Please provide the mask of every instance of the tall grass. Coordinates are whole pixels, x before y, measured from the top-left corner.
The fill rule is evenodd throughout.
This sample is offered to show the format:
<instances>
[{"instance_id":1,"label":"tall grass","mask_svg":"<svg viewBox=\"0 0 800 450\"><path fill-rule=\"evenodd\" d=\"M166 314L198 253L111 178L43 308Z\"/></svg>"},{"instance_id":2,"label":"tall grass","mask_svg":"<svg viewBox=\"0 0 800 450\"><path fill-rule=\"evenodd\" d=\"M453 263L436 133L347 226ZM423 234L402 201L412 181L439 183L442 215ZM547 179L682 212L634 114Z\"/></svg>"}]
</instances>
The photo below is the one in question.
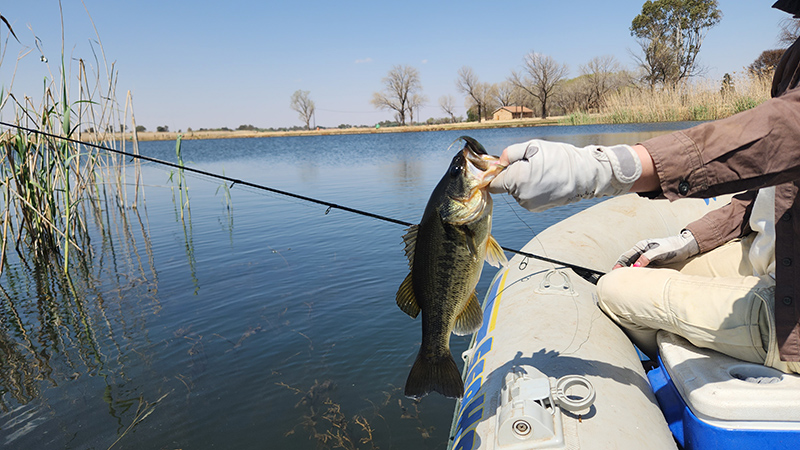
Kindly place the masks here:
<instances>
[{"instance_id":1,"label":"tall grass","mask_svg":"<svg viewBox=\"0 0 800 450\"><path fill-rule=\"evenodd\" d=\"M122 135L129 122L135 130L131 93L126 94L124 104L117 101L117 70L106 62L99 36L89 58L65 58L62 44L61 56L52 68L42 55L47 74L40 92L17 93L12 80L0 79L0 117L2 121L53 135L47 136L13 127L0 129L0 331L0 413L17 410L19 406L42 399L43 390L63 384L66 378L88 374L106 381L102 398L112 415L120 424L133 404L127 393L117 389L131 355L121 356L132 334L140 334L145 322L130 319L159 309L153 254L145 224L136 207L144 202L138 163L62 139L68 138L137 153L137 141L126 142ZM140 396L130 426L119 430L116 443L151 413L164 397L150 403ZM31 50L21 43L18 58L10 63L18 68L20 60L31 57ZM3 425L18 430L30 425L23 416ZM5 64L6 50L18 41L0 41L0 65ZM117 289L108 290L109 277L118 283ZM134 175L126 173L133 163ZM143 262L142 249L148 257Z\"/></svg>"},{"instance_id":2,"label":"tall grass","mask_svg":"<svg viewBox=\"0 0 800 450\"><path fill-rule=\"evenodd\" d=\"M64 271L68 271L71 253L87 253L86 215L79 213L78 206L84 203L97 206L101 197L111 196L119 207L135 207L139 201L140 183L138 161L132 163L136 166L134 196L132 201L128 199L127 177L126 173L128 162L116 155L102 152L57 138L11 128L0 133L0 184L4 214L1 218L2 242L0 246L0 274L7 260L8 251L13 248L22 259L59 261ZM116 99L117 70L105 60L99 35L97 41L101 58L93 46L91 55L96 71L88 70L85 58L71 59L77 67L67 65L62 45L61 59L55 69L42 57L49 73L38 95L17 95L12 84L0 94L0 109L3 121L56 136L84 141L124 150L128 144L122 137L126 121L134 122L130 91L123 106ZM16 63L32 54L23 45ZM138 152L138 146L134 139L132 152ZM0 55L0 66L3 62L4 50Z\"/></svg>"},{"instance_id":3,"label":"tall grass","mask_svg":"<svg viewBox=\"0 0 800 450\"><path fill-rule=\"evenodd\" d=\"M168 181L177 184L178 196L179 198L176 206L180 207L180 219L184 221L184 211L187 211L190 221L191 219L191 211L189 202L188 189L184 168L185 164L182 156L181 145L182 135L178 133L176 141L176 153L177 163L179 167L176 172L171 170ZM173 202L175 199L175 190L173 186Z\"/></svg>"},{"instance_id":4,"label":"tall grass","mask_svg":"<svg viewBox=\"0 0 800 450\"><path fill-rule=\"evenodd\" d=\"M688 83L675 87L667 87L652 89L645 87L630 87L608 96L603 103L600 114L602 122L609 123L658 122L671 121L701 121L721 119L754 107L770 98L770 77L738 76L730 87L724 88L717 82L706 80Z\"/></svg>"}]
</instances>

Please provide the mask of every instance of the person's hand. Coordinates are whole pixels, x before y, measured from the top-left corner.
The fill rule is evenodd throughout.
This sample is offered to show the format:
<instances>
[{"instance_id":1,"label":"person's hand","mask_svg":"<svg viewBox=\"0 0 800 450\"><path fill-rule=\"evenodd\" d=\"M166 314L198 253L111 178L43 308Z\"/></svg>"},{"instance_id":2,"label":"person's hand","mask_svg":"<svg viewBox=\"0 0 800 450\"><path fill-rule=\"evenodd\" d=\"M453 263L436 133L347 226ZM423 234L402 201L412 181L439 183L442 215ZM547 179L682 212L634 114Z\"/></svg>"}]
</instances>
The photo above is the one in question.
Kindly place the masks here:
<instances>
[{"instance_id":1,"label":"person's hand","mask_svg":"<svg viewBox=\"0 0 800 450\"><path fill-rule=\"evenodd\" d=\"M499 163L508 167L490 183L489 191L493 193L507 192L515 198L520 205L531 211L538 211L588 198L623 194L628 192L642 173L642 165L638 155L629 145L619 145L610 147L598 146L590 146L579 148L569 144L537 140L532 140L527 142L508 146L501 155Z\"/></svg>"},{"instance_id":2,"label":"person's hand","mask_svg":"<svg viewBox=\"0 0 800 450\"><path fill-rule=\"evenodd\" d=\"M682 262L699 253L699 246L691 231L685 229L678 235L665 238L643 240L637 243L633 248L622 254L612 269L629 266L636 267L642 267L650 265L661 265Z\"/></svg>"}]
</instances>

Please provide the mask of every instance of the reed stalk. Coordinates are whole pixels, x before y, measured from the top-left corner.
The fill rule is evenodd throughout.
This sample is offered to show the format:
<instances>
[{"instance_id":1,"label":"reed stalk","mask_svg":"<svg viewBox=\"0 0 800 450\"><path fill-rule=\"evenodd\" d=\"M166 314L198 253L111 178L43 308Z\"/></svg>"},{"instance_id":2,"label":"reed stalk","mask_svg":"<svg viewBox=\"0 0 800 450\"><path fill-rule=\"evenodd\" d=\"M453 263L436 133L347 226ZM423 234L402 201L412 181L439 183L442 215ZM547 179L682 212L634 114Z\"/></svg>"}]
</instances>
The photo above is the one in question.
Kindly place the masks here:
<instances>
[{"instance_id":1,"label":"reed stalk","mask_svg":"<svg viewBox=\"0 0 800 450\"><path fill-rule=\"evenodd\" d=\"M10 248L15 249L20 258L59 259L63 271L68 273L72 251L83 252L81 243L88 241L85 218L77 206L88 200L95 205L105 184L110 183L115 187L114 198L118 207L128 208L126 163L124 159L75 143L10 128L0 133L0 180L2 184L2 205L5 210L2 219L2 242L0 246L0 274L4 267ZM88 71L83 58L77 59L77 74L74 78L64 51L62 20L62 48L57 75L45 78L39 102L27 95L16 95L12 86L16 68L9 87L0 89L0 108L4 115L13 115L13 124L67 138L81 140L113 148L126 145L123 135L126 126L123 121L128 118L133 122L133 110L130 92L123 108L116 99L117 70L106 62L99 35L96 42L102 53L102 64L92 46L95 67L105 67L105 76ZM140 175L137 159L134 203L139 201ZM19 67L20 60L31 55L23 46L14 67ZM6 53L4 48L0 55L0 66ZM41 58L48 66L48 73L53 73L46 59ZM73 98L72 91L77 89L78 97ZM134 141L134 150L138 153L138 147Z\"/></svg>"},{"instance_id":2,"label":"reed stalk","mask_svg":"<svg viewBox=\"0 0 800 450\"><path fill-rule=\"evenodd\" d=\"M718 83L708 80L704 80L673 87L665 87L653 89L639 86L633 86L608 96L603 103L598 120L605 123L628 123L678 121L704 121L721 119L754 107L770 98L771 81L769 77L746 75L734 77L734 82L728 86L722 86Z\"/></svg>"},{"instance_id":3,"label":"reed stalk","mask_svg":"<svg viewBox=\"0 0 800 450\"><path fill-rule=\"evenodd\" d=\"M188 193L188 187L186 183L185 173L183 169L184 165L184 161L182 157L181 146L182 135L178 134L176 141L176 152L177 162L180 167L177 172L178 180L179 201L180 213L180 217L183 222L184 218L184 209L188 209L188 213L190 216L190 209ZM184 196L186 197L184 201Z\"/></svg>"}]
</instances>

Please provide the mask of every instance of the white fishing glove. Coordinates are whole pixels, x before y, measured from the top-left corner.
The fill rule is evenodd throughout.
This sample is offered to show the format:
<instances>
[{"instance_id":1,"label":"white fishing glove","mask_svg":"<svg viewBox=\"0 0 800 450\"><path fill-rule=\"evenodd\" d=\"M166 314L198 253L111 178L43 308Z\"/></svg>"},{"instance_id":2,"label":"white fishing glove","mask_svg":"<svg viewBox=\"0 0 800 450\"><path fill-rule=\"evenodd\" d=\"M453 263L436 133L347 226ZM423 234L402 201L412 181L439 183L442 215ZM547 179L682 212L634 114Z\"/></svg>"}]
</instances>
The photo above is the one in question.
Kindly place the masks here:
<instances>
[{"instance_id":1,"label":"white fishing glove","mask_svg":"<svg viewBox=\"0 0 800 450\"><path fill-rule=\"evenodd\" d=\"M641 176L642 170L641 160L631 146L623 145L607 147L601 146L590 146L579 148L569 144L537 140L533 140L509 146L506 150L510 165L491 182L489 190L493 193L507 192L514 197L521 206L532 211L540 211L556 206L563 205L587 198L619 195L629 192L632 185Z\"/></svg>"},{"instance_id":2,"label":"white fishing glove","mask_svg":"<svg viewBox=\"0 0 800 450\"><path fill-rule=\"evenodd\" d=\"M616 266L663 265L673 263L682 262L699 253L699 247L697 242L691 231L685 229L678 235L665 238L643 240L639 242L630 250L622 254L615 265ZM649 261L644 264L635 264L640 257L644 257Z\"/></svg>"}]
</instances>

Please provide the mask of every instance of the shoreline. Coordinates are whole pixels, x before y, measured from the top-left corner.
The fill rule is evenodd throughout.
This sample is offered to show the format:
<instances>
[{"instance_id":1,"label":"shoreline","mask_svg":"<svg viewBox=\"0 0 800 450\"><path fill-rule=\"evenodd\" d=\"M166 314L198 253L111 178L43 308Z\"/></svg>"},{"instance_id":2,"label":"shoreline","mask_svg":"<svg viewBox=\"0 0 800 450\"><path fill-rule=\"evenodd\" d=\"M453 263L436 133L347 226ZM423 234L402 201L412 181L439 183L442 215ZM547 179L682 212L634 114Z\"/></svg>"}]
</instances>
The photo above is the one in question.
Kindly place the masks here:
<instances>
[{"instance_id":1,"label":"shoreline","mask_svg":"<svg viewBox=\"0 0 800 450\"><path fill-rule=\"evenodd\" d=\"M292 131L212 130L177 132L158 132L148 131L135 133L139 141L153 141L176 140L178 135L181 135L183 140L202 139L246 138L269 137L342 135L416 132L502 128L530 127L535 126L571 125L562 121L569 116L555 116L544 119L519 119L504 121L467 122L447 124L401 126L379 128L363 127ZM124 140L133 140L133 133L128 132L123 134Z\"/></svg>"}]
</instances>

